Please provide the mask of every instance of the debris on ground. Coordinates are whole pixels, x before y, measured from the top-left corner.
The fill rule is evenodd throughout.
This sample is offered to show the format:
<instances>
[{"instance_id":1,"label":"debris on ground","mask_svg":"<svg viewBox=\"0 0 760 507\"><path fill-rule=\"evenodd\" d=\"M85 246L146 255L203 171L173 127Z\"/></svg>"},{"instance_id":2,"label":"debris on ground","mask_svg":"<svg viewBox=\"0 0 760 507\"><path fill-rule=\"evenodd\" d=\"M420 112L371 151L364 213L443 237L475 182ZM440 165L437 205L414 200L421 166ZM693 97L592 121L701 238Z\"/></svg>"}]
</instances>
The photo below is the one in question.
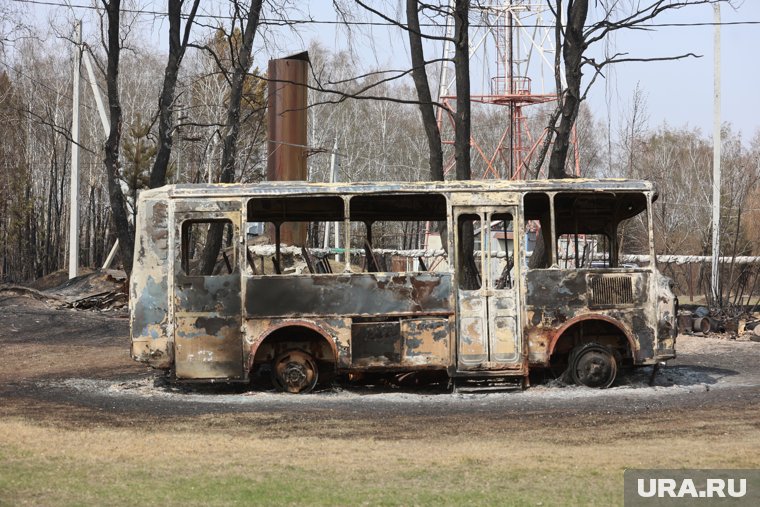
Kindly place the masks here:
<instances>
[{"instance_id":1,"label":"debris on ground","mask_svg":"<svg viewBox=\"0 0 760 507\"><path fill-rule=\"evenodd\" d=\"M108 310L124 308L128 303L128 298L127 293L115 291L110 291L85 297L69 303L72 308L83 309L87 309Z\"/></svg>"},{"instance_id":2,"label":"debris on ground","mask_svg":"<svg viewBox=\"0 0 760 507\"><path fill-rule=\"evenodd\" d=\"M27 297L54 305L60 305L62 302L61 298L56 295L28 287L15 285L6 285L4 286L0 286L0 302L7 299L19 297Z\"/></svg>"},{"instance_id":3,"label":"debris on ground","mask_svg":"<svg viewBox=\"0 0 760 507\"><path fill-rule=\"evenodd\" d=\"M744 333L748 336L751 341L760 342L760 319L749 322L746 322L744 326Z\"/></svg>"},{"instance_id":4,"label":"debris on ground","mask_svg":"<svg viewBox=\"0 0 760 507\"><path fill-rule=\"evenodd\" d=\"M126 274L120 270L98 270L91 271L71 279L65 278L60 271L36 281L28 287L14 285L0 286L0 300L11 297L27 297L42 301L56 308L67 308L104 311L109 311L126 309L128 305L128 291L127 284L128 280Z\"/></svg>"},{"instance_id":5,"label":"debris on ground","mask_svg":"<svg viewBox=\"0 0 760 507\"><path fill-rule=\"evenodd\" d=\"M735 306L727 309L710 309L704 306L700 306L691 310L682 309L678 312L677 323L679 333L700 336L706 336L712 334L720 335L728 339L743 339L747 340L760 341L760 313L752 311L756 308L740 307Z\"/></svg>"}]
</instances>

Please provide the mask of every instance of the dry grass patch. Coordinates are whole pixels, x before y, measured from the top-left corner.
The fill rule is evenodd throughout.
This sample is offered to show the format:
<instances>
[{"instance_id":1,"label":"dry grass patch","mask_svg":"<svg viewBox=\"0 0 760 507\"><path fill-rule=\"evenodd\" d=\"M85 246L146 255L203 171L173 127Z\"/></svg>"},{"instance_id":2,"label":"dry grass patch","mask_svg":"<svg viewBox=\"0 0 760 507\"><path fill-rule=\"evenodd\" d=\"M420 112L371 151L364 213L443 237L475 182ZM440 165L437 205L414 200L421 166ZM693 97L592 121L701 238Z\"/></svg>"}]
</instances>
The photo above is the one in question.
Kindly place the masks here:
<instances>
[{"instance_id":1,"label":"dry grass patch","mask_svg":"<svg viewBox=\"0 0 760 507\"><path fill-rule=\"evenodd\" d=\"M712 430L697 441L691 431L682 437L661 438L651 426L649 436L614 441L605 431L588 435L585 443L565 443L562 430L494 435L469 433L466 425L458 438L437 437L429 432L402 440L363 438L328 438L299 435L287 438L266 438L252 425L249 432L204 431L207 421L197 420L197 427L185 421L180 428L154 430L149 426L131 429L93 428L86 430L61 430L16 419L0 421L0 497L12 502L54 505L115 503L122 506L149 503L186 504L279 504L354 505L364 501L372 505L430 504L459 505L487 505L510 499L510 503L529 505L591 504L608 505L622 502L622 471L627 467L703 467L752 468L760 466L760 435L752 425L738 424L723 436ZM638 422L630 423L638 434Z\"/></svg>"}]
</instances>

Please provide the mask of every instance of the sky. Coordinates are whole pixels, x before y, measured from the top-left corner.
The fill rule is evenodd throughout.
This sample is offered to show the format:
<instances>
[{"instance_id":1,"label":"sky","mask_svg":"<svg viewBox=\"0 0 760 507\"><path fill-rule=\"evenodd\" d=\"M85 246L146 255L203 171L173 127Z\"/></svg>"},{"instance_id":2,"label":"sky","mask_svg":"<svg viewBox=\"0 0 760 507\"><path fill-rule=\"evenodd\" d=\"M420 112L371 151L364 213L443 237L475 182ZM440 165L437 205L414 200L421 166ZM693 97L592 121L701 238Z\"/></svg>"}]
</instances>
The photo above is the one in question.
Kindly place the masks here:
<instances>
[{"instance_id":1,"label":"sky","mask_svg":"<svg viewBox=\"0 0 760 507\"><path fill-rule=\"evenodd\" d=\"M662 27L650 32L630 32L617 37L616 45L619 51L629 52L633 56L666 56L692 52L703 56L676 61L620 64L610 75L607 83L598 83L591 93L589 101L595 111L604 112L609 98L613 115L620 116L619 109L629 104L637 82L645 92L650 128L666 123L671 126L700 128L706 134L711 133L713 121L713 81L714 51L713 46L714 26L693 27ZM741 131L746 141L750 139L760 130L760 95L757 90L760 73L757 56L753 54L760 43L760 25L721 26L721 116L723 122L730 122L734 130ZM722 22L749 21L760 21L760 1L746 0L736 11L724 5L721 10ZM662 17L661 22L713 22L713 11L710 5L692 7L688 13L683 11Z\"/></svg>"},{"instance_id":2,"label":"sky","mask_svg":"<svg viewBox=\"0 0 760 507\"><path fill-rule=\"evenodd\" d=\"M664 62L628 63L616 65L605 74L606 78L595 83L588 97L588 103L597 118L610 118L611 129L616 129L625 116L637 83L644 94L649 128L655 128L666 123L673 127L699 128L706 136L712 132L713 112L713 43L714 27L710 26L654 27L647 31L620 31L610 43L612 51L627 53L632 57L656 57L677 55L692 52L702 57ZM257 45L255 65L265 69L268 58L284 56L304 50L315 39L331 50L351 49L367 71L374 68L408 68L409 60L405 34L397 30L380 27L361 27L349 33L339 26L327 24L299 25L297 33L289 29L269 34L266 45ZM756 47L760 44L760 24L752 25L725 25L721 27L721 82L722 86L721 119L742 133L746 142L760 131L760 94L756 91L760 76ZM657 23L711 23L714 19L711 5L702 5L668 13L657 18ZM724 4L721 11L723 22L750 21L760 22L760 0L735 0L736 9ZM339 20L330 0L312 0L308 2L297 2L303 19ZM159 18L146 18L140 26L147 43L165 51L167 23ZM8 0L32 9L40 23L52 16L60 22L72 9ZM204 0L202 9L207 13L226 13L224 2ZM396 14L403 2L396 0L372 3L385 6L385 12ZM145 0L139 3L146 8L160 11L165 8L165 2ZM482 62L473 64L473 89L477 89ZM427 45L427 58L438 57L441 52L440 46ZM367 13L356 15L359 21L381 21ZM84 0L71 0L68 5L87 4ZM492 52L479 57L486 60L493 57ZM73 8L73 12L88 12ZM96 27L89 27L91 35Z\"/></svg>"}]
</instances>

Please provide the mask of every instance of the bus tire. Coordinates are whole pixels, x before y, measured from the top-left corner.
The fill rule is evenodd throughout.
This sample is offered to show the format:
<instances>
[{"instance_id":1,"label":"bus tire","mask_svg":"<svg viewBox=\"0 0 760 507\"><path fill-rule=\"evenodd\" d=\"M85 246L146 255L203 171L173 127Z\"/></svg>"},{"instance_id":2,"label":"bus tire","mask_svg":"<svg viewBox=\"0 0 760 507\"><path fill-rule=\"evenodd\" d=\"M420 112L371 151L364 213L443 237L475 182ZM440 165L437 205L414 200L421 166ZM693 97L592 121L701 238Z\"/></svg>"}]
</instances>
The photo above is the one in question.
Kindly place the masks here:
<instances>
[{"instance_id":1,"label":"bus tire","mask_svg":"<svg viewBox=\"0 0 760 507\"><path fill-rule=\"evenodd\" d=\"M617 361L615 355L610 349L597 343L592 342L580 345L573 350L571 354L569 364L570 376L574 383L588 387L595 388L609 388L614 382L617 375Z\"/></svg>"},{"instance_id":2,"label":"bus tire","mask_svg":"<svg viewBox=\"0 0 760 507\"><path fill-rule=\"evenodd\" d=\"M319 377L319 370L316 362L312 355L300 349L293 349L282 353L273 360L271 372L272 381L276 389L280 391L295 394L304 394L312 391L316 385Z\"/></svg>"}]
</instances>

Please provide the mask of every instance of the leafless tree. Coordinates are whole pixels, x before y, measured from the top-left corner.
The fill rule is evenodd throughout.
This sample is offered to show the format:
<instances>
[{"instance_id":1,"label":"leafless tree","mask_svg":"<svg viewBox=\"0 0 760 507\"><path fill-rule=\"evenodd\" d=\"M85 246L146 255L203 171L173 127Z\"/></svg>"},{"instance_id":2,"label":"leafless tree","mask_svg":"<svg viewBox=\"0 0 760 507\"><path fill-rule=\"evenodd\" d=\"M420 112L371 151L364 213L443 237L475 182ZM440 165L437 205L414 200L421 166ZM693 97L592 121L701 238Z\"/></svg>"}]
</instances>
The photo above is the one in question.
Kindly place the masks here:
<instances>
[{"instance_id":1,"label":"leafless tree","mask_svg":"<svg viewBox=\"0 0 760 507\"><path fill-rule=\"evenodd\" d=\"M594 4L598 20L588 24L589 0L557 0L553 6L557 20L561 20L563 7L567 15L567 23L563 30L557 27L558 34L557 55L561 50L567 84L565 89L557 88L560 95L558 125L553 117L547 128L554 133L554 143L552 147L548 173L549 178L561 178L567 175L565 170L572 129L578 114L579 107L597 78L602 75L606 67L619 63L665 61L698 56L693 53L655 57L637 57L625 52L620 52L605 56L604 60L597 60L587 55L588 47L605 40L618 30L645 29L647 23L666 12L702 4L708 4L728 0L659 0L644 2L632 2L629 10L625 10L617 0L602 0ZM590 67L593 73L584 88L582 81L584 67Z\"/></svg>"},{"instance_id":2,"label":"leafless tree","mask_svg":"<svg viewBox=\"0 0 760 507\"><path fill-rule=\"evenodd\" d=\"M647 23L663 13L696 5L728 0L659 0L632 3L626 11L618 0L603 0L594 4L597 21L588 23L589 0L556 0L555 4L549 3L555 14L555 39L557 50L555 57L555 73L559 98L557 109L550 117L547 127L547 135L534 164L536 175L553 137L548 170L548 178L567 178L566 166L571 135L577 118L580 106L597 78L602 75L606 67L619 63L665 61L698 56L693 53L656 57L635 57L623 52L607 55L600 61L587 55L588 48L594 44L605 40L618 30L629 29L644 29ZM547 253L541 234L529 264L533 267L545 264ZM560 51L567 85L563 88L559 82L560 70ZM594 71L584 88L583 79L583 69L590 66ZM566 27L561 24L563 10L567 18Z\"/></svg>"},{"instance_id":3,"label":"leafless tree","mask_svg":"<svg viewBox=\"0 0 760 507\"><path fill-rule=\"evenodd\" d=\"M423 41L419 18L419 10L421 6L419 0L406 0L406 7L407 22L412 66L412 76L419 101L419 107L428 143L430 175L430 179L443 181L444 177L443 168L443 153L440 132L434 108L426 67L423 45Z\"/></svg>"},{"instance_id":4,"label":"leafless tree","mask_svg":"<svg viewBox=\"0 0 760 507\"><path fill-rule=\"evenodd\" d=\"M191 0L185 23L184 30L180 29L183 15L182 10L186 0L168 0L169 38L169 49L168 58L164 75L163 87L159 99L159 129L158 134L159 142L158 149L150 176L150 188L160 187L166 183L166 176L172 148L173 134L172 116L176 87L180 66L189 42L189 38L200 0Z\"/></svg>"},{"instance_id":5,"label":"leafless tree","mask_svg":"<svg viewBox=\"0 0 760 507\"><path fill-rule=\"evenodd\" d=\"M230 86L226 121L223 137L222 166L220 181L224 183L230 183L234 181L238 138L240 130L240 113L246 76L252 64L252 52L254 39L258 28L263 0L252 0L246 9L238 0L233 0L233 14L232 29L229 36L231 51L231 71L227 75ZM202 272L212 272L222 243L223 225L216 223L210 227L202 259ZM235 29L238 22L242 28L240 40L235 42Z\"/></svg>"},{"instance_id":6,"label":"leafless tree","mask_svg":"<svg viewBox=\"0 0 760 507\"><path fill-rule=\"evenodd\" d=\"M110 120L110 131L105 146L105 157L104 161L113 221L119 241L119 248L124 269L128 275L132 272L134 237L133 229L129 222L125 199L121 186L120 177L119 154L122 130L122 110L119 93L119 65L121 48L120 17L120 0L102 0L105 11L106 33L105 45L107 57L106 78L108 105Z\"/></svg>"}]
</instances>

